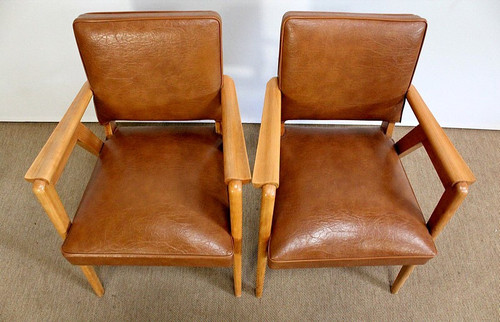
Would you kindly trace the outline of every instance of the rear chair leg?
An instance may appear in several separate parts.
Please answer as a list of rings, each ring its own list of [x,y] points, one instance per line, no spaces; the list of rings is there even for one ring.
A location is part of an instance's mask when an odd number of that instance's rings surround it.
[[[276,191],[276,186],[268,184],[262,188],[260,221],[257,265],[256,288],[256,297],[260,298],[262,297],[267,260],[267,246],[270,235]]]
[[[33,191],[37,198],[49,217],[62,239],[65,240],[69,226],[70,226],[71,222],[53,185],[43,180],[35,180],[33,184]],[[104,293],[104,289],[92,266],[80,266],[87,279],[98,296],[101,297]]]
[[[397,294],[399,290],[404,284],[405,282],[413,271],[415,267],[415,265],[406,265],[401,268],[401,269],[391,288],[391,293],[393,294]]]
[[[215,132],[218,134],[222,135],[222,126],[221,121],[216,121],[215,124]]]

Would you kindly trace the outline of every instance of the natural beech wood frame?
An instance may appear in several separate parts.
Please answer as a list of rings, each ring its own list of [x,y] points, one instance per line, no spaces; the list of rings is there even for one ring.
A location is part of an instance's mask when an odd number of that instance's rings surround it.
[[[428,221],[427,226],[434,241],[454,214],[467,195],[469,186],[476,180],[473,174],[435,119],[416,89],[412,84],[407,92],[407,100],[420,124],[412,130],[397,142],[394,147],[401,158],[420,147],[424,146],[443,185],[445,190]],[[281,93],[278,87],[278,82],[276,77],[270,80],[267,85],[256,157],[254,168],[253,185],[257,188],[262,188],[258,249],[256,287],[256,297],[262,297],[267,258],[268,242],[270,237],[276,190],[279,186],[280,144],[280,137],[284,129],[281,122]],[[391,293],[396,294],[414,269],[416,265],[405,265],[400,271],[391,288]],[[395,123],[390,122],[382,122],[381,131],[391,138]]]
[[[46,212],[61,238],[65,240],[71,222],[57,193],[55,186],[63,170],[74,147],[78,144],[98,157],[104,143],[81,123],[81,119],[93,95],[89,83],[85,82],[64,116],[58,124],[26,174],[25,179],[33,184],[33,192]],[[230,211],[231,234],[234,241],[233,269],[234,273],[234,292],[237,297],[241,296],[241,252],[242,230],[242,185],[250,181],[251,177],[243,132],[234,83],[230,77],[224,75],[224,85],[221,90],[222,100],[221,104],[222,112],[222,122],[216,122],[216,128],[223,137],[224,179],[228,187]],[[83,272],[94,291],[100,298],[104,293],[104,288],[92,266],[80,266]],[[107,139],[112,136],[116,128],[115,121],[104,125]]]
[[[233,264],[234,290],[235,296],[241,297],[241,280],[242,266],[241,262],[242,242],[242,185],[251,181],[251,176],[242,125],[234,82],[231,77],[224,75],[223,86],[221,92],[222,116],[222,121],[220,125],[217,121],[214,130],[222,132],[223,146],[224,170],[224,179],[228,187],[230,211],[231,234],[233,238],[234,247]]]

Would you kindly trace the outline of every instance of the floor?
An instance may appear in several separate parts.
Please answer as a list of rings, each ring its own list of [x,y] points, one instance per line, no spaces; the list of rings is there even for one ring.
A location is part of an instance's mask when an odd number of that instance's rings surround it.
[[[0,123],[0,183],[4,190],[0,198],[0,321],[92,320],[124,321],[137,320],[202,320],[215,321],[278,320],[282,321],[317,320],[433,321],[438,320],[500,320],[500,197],[500,131],[446,129],[447,133],[477,177],[477,183],[471,187],[469,195],[463,205],[437,240],[439,255],[424,266],[417,268],[397,296],[389,292],[389,285],[397,275],[398,267],[368,267],[280,270],[268,270],[262,300],[254,297],[260,191],[247,184],[244,189],[243,296],[235,299],[232,290],[232,270],[223,268],[152,267],[96,267],[106,290],[104,297],[96,297],[78,268],[71,265],[60,255],[61,240],[31,192],[30,185],[22,179],[24,174],[53,129],[55,123]],[[424,151],[420,149],[402,160],[424,212],[428,216],[437,202],[443,189]],[[59,193],[70,216],[75,212],[96,158],[80,148],[76,148],[57,187]],[[251,167],[253,166],[259,126],[245,123],[244,127]],[[87,125],[102,138],[103,130],[98,124]],[[401,137],[410,128],[396,127],[395,138]]]

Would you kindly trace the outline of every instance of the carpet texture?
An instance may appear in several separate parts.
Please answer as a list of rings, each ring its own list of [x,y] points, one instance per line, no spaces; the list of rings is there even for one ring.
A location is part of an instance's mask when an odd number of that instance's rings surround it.
[[[500,131],[461,130],[447,129],[447,133],[477,177],[477,183],[471,187],[469,195],[460,209],[436,241],[439,255],[424,266],[417,267],[397,296],[390,294],[389,287],[400,267],[363,267],[283,270],[267,270],[263,299],[257,299],[254,295],[260,200],[260,191],[247,184],[244,188],[243,293],[240,299],[233,297],[232,269],[221,268],[151,267],[96,267],[106,292],[103,298],[96,297],[80,270],[67,262],[60,253],[61,240],[32,193],[30,184],[23,180],[24,174],[54,128],[55,123],[0,123],[0,183],[3,190],[0,196],[0,321],[106,320],[111,321],[161,320],[257,321],[348,320],[405,321],[456,320],[500,320]],[[423,148],[402,159],[424,213],[429,216],[443,189]],[[93,168],[95,157],[77,146],[56,188],[70,217],[74,213]],[[254,161],[259,126],[247,123],[244,127],[251,168]],[[103,138],[103,130],[98,124],[88,124],[95,133]],[[395,138],[402,137],[410,128],[396,127]]]

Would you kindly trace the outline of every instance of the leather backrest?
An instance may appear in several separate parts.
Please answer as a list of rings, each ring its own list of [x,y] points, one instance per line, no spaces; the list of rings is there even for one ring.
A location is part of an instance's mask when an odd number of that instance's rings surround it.
[[[284,15],[282,23],[279,65],[279,85],[282,92],[282,120],[301,119],[328,119],[400,121],[405,97],[411,82],[423,42],[427,26],[426,20],[414,15],[352,14],[344,13],[290,12]]]
[[[90,13],[79,16],[74,22],[73,26],[77,43],[87,76],[94,95],[94,101],[98,118],[101,123],[106,123],[112,120],[164,120],[221,119],[220,94],[222,79],[221,20],[216,12],[123,12],[121,13]]]

